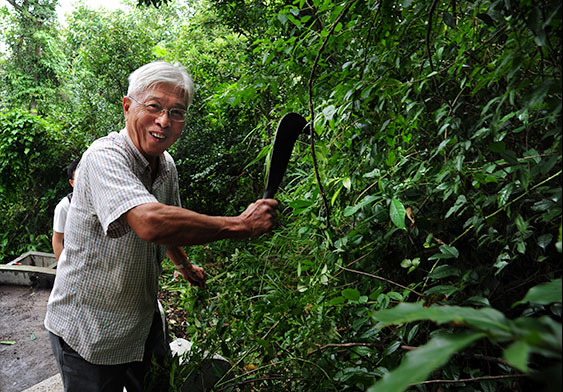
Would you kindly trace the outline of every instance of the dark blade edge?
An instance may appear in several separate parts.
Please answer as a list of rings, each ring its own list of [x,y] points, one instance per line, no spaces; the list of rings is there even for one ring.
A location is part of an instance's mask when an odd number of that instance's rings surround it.
[[[270,166],[268,173],[266,186],[263,198],[272,198],[275,194],[284,176],[296,139],[302,131],[307,122],[302,116],[296,113],[287,113],[280,121],[277,128],[271,153]]]

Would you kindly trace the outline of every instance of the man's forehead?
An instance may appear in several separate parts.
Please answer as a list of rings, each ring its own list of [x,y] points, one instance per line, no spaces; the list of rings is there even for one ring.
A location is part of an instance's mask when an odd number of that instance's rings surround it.
[[[179,103],[185,105],[187,100],[187,95],[185,91],[181,88],[177,87],[167,84],[160,84],[155,86],[148,88],[142,92],[145,100],[154,99],[158,100],[167,99],[175,99],[179,101]]]

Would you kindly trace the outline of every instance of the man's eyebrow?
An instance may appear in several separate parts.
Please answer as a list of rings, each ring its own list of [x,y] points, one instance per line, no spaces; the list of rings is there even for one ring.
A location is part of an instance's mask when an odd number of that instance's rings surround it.
[[[146,96],[146,101],[154,100],[160,103],[162,98],[157,96],[148,96],[147,98]],[[186,106],[180,102],[176,104],[171,107],[176,108],[187,110]]]

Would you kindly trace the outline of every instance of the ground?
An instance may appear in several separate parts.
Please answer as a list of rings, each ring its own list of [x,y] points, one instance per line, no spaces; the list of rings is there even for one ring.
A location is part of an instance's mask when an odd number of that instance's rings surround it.
[[[169,341],[173,340],[173,338],[182,338],[190,340],[189,336],[187,336],[185,331],[186,323],[186,310],[178,306],[174,307],[174,305],[177,301],[173,294],[165,290],[160,290],[158,294],[158,298],[165,310],[167,323],[169,332]]]
[[[50,289],[34,289],[22,286],[7,286],[1,285],[0,290],[0,352],[1,363],[0,370],[0,392],[18,392],[30,387],[54,375],[58,372],[56,363],[51,350],[48,334],[43,324]]]
[[[0,363],[0,392],[20,392],[58,373],[57,366],[51,350],[48,334],[43,325],[50,289],[37,289],[21,286],[10,286],[0,285]],[[188,338],[185,333],[185,310],[180,308],[177,309],[169,306],[175,302],[170,298],[170,293],[162,290],[159,294],[160,301],[165,305],[170,334],[178,338]]]

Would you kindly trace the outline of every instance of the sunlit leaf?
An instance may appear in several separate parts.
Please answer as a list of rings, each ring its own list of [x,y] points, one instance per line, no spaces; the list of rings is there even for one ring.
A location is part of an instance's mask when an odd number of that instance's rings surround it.
[[[353,215],[363,207],[370,204],[374,202],[378,199],[378,197],[374,195],[369,195],[364,198],[361,202],[354,206],[347,206],[344,212],[344,216],[349,216]]]
[[[545,251],[548,245],[552,242],[553,236],[554,235],[547,233],[549,234],[540,235],[542,236],[538,237],[537,244]]]
[[[400,200],[393,198],[390,204],[390,210],[389,212],[391,220],[396,227],[406,230],[406,226],[405,221],[406,211],[403,205]]]
[[[504,206],[508,201],[513,191],[514,187],[513,183],[509,183],[499,192],[497,198],[499,208],[500,207]]]

